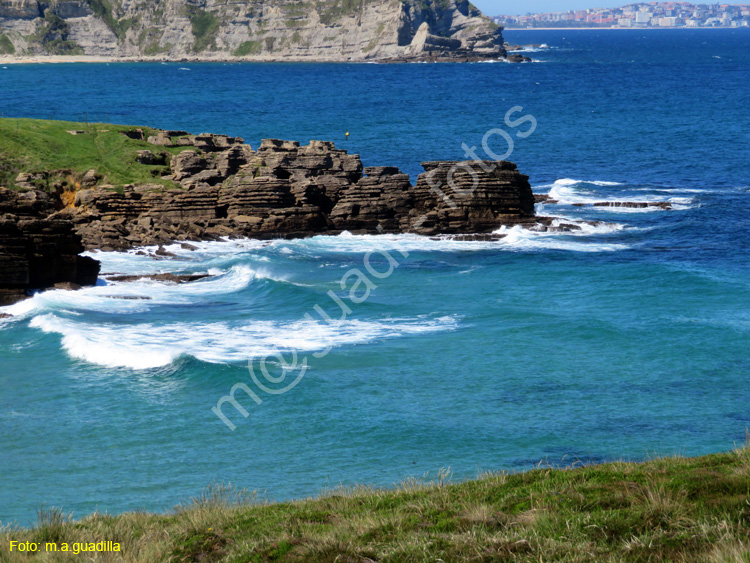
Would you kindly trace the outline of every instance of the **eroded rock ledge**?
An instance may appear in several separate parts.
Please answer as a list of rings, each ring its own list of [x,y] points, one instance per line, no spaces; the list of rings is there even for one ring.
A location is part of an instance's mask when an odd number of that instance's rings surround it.
[[[241,139],[220,135],[191,135],[183,131],[160,131],[145,138],[140,130],[129,130],[122,133],[144,144],[131,165],[156,167],[169,174],[160,179],[174,188],[159,184],[112,186],[94,169],[81,176],[73,190],[52,187],[51,194],[38,188],[54,174],[43,171],[24,172],[15,179],[16,190],[0,189],[0,305],[22,298],[28,290],[46,288],[61,284],[95,284],[100,267],[95,260],[77,255],[85,249],[117,250],[182,241],[216,240],[224,237],[293,238],[350,231],[356,234],[411,233],[425,235],[488,236],[503,225],[545,226],[545,219],[534,216],[534,198],[527,178],[511,162],[424,162],[424,171],[413,186],[408,176],[393,166],[363,167],[360,157],[336,148],[332,142],[314,141],[303,147],[298,142],[265,139],[256,152]]]
[[[138,160],[151,163],[159,145],[186,145],[186,149],[170,159],[171,179],[181,187],[169,190],[159,185],[127,185],[119,190],[105,184],[76,192],[74,203],[58,214],[74,223],[87,248],[111,250],[189,240],[210,240],[224,237],[287,238],[344,232],[442,234],[488,233],[503,225],[534,223],[534,198],[527,178],[511,162],[427,162],[415,185],[411,184],[408,176],[392,166],[363,167],[360,157],[336,148],[332,142],[314,141],[303,147],[296,142],[266,139],[256,152],[240,139],[216,135],[191,136],[179,131],[166,131],[149,138],[155,149],[139,154]]]
[[[72,222],[62,218],[49,216],[55,211],[54,200],[42,192],[34,191],[22,193],[0,188],[0,306],[11,304],[26,297],[28,290],[41,289],[57,286],[62,288],[73,289],[81,285],[92,285],[96,283],[99,272],[99,262],[91,258],[79,256],[84,248]]]

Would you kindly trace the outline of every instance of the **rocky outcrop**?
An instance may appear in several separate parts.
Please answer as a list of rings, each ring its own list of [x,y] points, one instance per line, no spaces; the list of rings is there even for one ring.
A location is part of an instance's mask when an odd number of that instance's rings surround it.
[[[110,57],[126,57],[273,60],[348,61],[379,60],[473,60],[504,57],[506,53],[500,27],[483,15],[467,0],[317,0],[307,3],[290,0],[214,2],[203,0],[153,0],[149,2],[134,2],[130,0],[0,0],[0,36],[6,37],[16,56],[74,54]]]
[[[529,223],[529,218],[534,217],[534,198],[527,176],[519,173],[515,164],[509,162],[476,161],[455,162],[432,162],[422,163],[427,173],[420,175],[414,190],[415,206],[410,215],[418,217],[415,229],[425,234],[483,233],[495,230],[501,225],[511,225]]]
[[[16,191],[0,188],[0,305],[24,297],[29,289],[96,284],[99,262],[79,255],[85,249],[117,250],[182,241],[214,240],[226,237],[284,238],[341,233],[405,233],[493,238],[499,226],[523,224],[535,228],[547,228],[550,222],[534,216],[534,198],[527,178],[511,162],[426,162],[415,184],[395,166],[363,167],[360,157],[336,148],[332,142],[314,141],[303,147],[297,142],[265,139],[256,151],[239,138],[208,134],[192,135],[182,131],[157,131],[143,142],[143,135],[137,136],[143,148],[132,152],[132,166],[159,166],[170,175],[163,179],[173,187],[157,184],[111,186],[94,168],[81,175],[75,187],[57,190],[50,183],[51,171],[22,171],[15,180]],[[155,255],[169,257],[161,247]]]
[[[80,235],[75,232],[74,225],[68,220],[54,216],[55,208],[53,199],[38,191],[20,193],[0,188],[0,306],[10,304],[26,297],[29,290],[50,288],[62,283],[67,288],[96,284],[100,264],[91,258],[78,255],[84,250]]]
[[[491,233],[502,225],[535,224],[534,199],[527,177],[519,173],[515,165],[508,162],[427,162],[415,185],[395,167],[363,167],[360,157],[336,148],[332,142],[314,141],[305,147],[296,142],[266,139],[256,151],[239,139],[216,135],[161,132],[149,138],[155,149],[138,153],[137,162],[151,162],[159,146],[185,146],[185,150],[171,157],[171,178],[180,188],[166,189],[161,185],[127,185],[117,189],[107,184],[77,191],[73,204],[57,214],[73,221],[87,248],[110,250],[191,240],[210,240],[226,237],[303,237],[323,233],[335,234],[345,231],[360,233],[472,234]]]

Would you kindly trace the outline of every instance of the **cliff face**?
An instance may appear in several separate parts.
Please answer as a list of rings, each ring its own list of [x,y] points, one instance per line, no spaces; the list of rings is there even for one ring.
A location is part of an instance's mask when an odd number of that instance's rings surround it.
[[[138,155],[138,161],[149,164],[160,146],[186,147],[171,159],[171,178],[181,189],[166,190],[160,185],[127,185],[118,190],[106,184],[77,191],[73,203],[56,215],[71,219],[87,248],[112,250],[144,245],[161,245],[177,240],[210,240],[228,236],[257,238],[300,237],[349,231],[357,233],[489,234],[503,225],[535,225],[534,198],[527,178],[510,162],[428,162],[415,185],[395,167],[364,167],[358,155],[351,155],[328,142],[313,141],[305,147],[296,142],[266,139],[256,151],[239,139],[218,135],[188,135],[178,131],[167,131],[147,139],[155,147]]]
[[[0,0],[0,55],[83,55],[115,57],[210,58],[224,59],[344,61],[426,59],[462,60],[501,57],[505,55],[501,30],[466,0],[235,0],[153,0],[146,2],[131,0]]]
[[[71,170],[29,170],[18,174],[9,189],[0,187],[0,306],[23,298],[29,289],[96,284],[100,263],[78,254],[87,249],[117,250],[182,241],[218,240],[225,237],[292,238],[349,231],[357,234],[406,233],[501,238],[503,234],[493,234],[500,226],[519,225],[543,229],[546,218],[535,217],[533,195],[527,178],[511,162],[426,162],[415,184],[395,166],[364,167],[359,156],[337,148],[331,142],[313,141],[302,147],[298,142],[267,139],[255,151],[240,138],[211,134],[191,135],[186,132],[123,128],[106,132],[139,149],[127,154],[133,177],[144,177],[139,170],[151,171],[150,180],[162,180],[167,184],[141,183],[111,185],[95,168],[79,174]]]
[[[80,236],[75,232],[73,224],[64,218],[49,217],[55,210],[54,200],[42,192],[32,191],[21,193],[0,188],[0,307],[25,298],[28,289],[42,289],[55,286],[73,288],[79,285],[95,285],[99,271],[99,262],[88,257],[78,256],[83,250]]]

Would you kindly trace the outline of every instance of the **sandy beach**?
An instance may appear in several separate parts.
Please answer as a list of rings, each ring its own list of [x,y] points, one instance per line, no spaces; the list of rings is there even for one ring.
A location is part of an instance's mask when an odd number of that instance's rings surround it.
[[[49,55],[19,56],[12,56],[6,55],[0,57],[0,65],[15,64],[30,64],[53,63],[57,64],[66,63],[101,63],[138,62],[233,62],[247,60],[239,58],[203,57],[188,57],[171,59],[164,57],[127,56],[117,57],[95,56],[84,55],[74,56],[60,55],[62,56]]]

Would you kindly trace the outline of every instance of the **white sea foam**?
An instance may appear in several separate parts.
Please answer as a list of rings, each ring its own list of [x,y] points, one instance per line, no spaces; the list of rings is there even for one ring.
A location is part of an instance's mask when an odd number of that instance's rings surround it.
[[[550,50],[551,48],[545,44],[541,45],[537,47],[528,46],[523,48],[519,50],[511,51],[511,54],[516,53],[527,53],[544,52]]]
[[[654,192],[662,191],[657,188],[651,189],[649,194],[629,195],[627,191],[634,191],[624,187],[623,183],[596,180],[588,181],[566,178],[558,180],[552,184],[538,186],[537,189],[549,188],[548,196],[563,205],[590,204],[601,202],[621,203],[634,201],[647,203],[668,202],[672,204],[672,209],[679,210],[690,208],[694,202],[694,198],[686,197],[665,197]],[[598,210],[610,213],[637,213],[663,211],[662,207],[655,206],[641,208],[635,207],[602,207]],[[615,188],[619,188],[616,193],[604,190],[600,190],[596,188]]]
[[[130,368],[139,370],[165,366],[186,355],[210,363],[244,362],[250,359],[270,356],[278,350],[294,350],[300,352],[312,352],[334,347],[367,343],[377,340],[425,333],[455,330],[460,324],[455,317],[370,320],[372,321],[347,320],[337,324],[304,320],[291,322],[255,321],[232,324],[228,322],[198,323],[93,325],[48,314],[34,317],[29,326],[62,336],[62,346],[71,357],[101,366]]]
[[[257,270],[245,265],[236,265],[225,271],[214,271],[215,277],[184,284],[168,283],[145,279],[129,282],[114,282],[109,284],[83,288],[77,291],[52,290],[36,294],[31,298],[7,307],[1,308],[0,312],[8,313],[19,319],[39,314],[43,312],[64,310],[68,311],[99,312],[111,314],[133,314],[147,311],[158,305],[181,304],[192,304],[199,298],[208,298],[236,293],[246,288],[256,280],[284,281],[283,276],[275,276],[261,270]]]
[[[296,282],[287,275],[278,273],[280,260],[316,260],[319,267],[337,267],[319,258],[329,253],[365,254],[387,252],[399,262],[404,262],[412,252],[437,252],[456,253],[484,251],[530,251],[550,249],[583,252],[604,252],[625,249],[626,245],[601,240],[601,236],[618,232],[627,227],[617,223],[590,224],[570,217],[560,217],[555,223],[576,223],[581,229],[567,232],[546,232],[518,227],[501,229],[496,233],[506,235],[501,240],[473,241],[456,240],[449,237],[428,237],[411,234],[387,235],[353,235],[347,232],[337,236],[319,236],[307,239],[263,241],[249,239],[195,243],[196,250],[182,249],[178,244],[167,247],[169,251],[178,255],[178,259],[165,260],[139,255],[137,251],[121,252],[97,252],[89,254],[102,261],[104,272],[134,275],[147,275],[166,272],[181,273],[206,273],[213,277],[180,285],[145,279],[129,282],[112,282],[100,281],[99,285],[72,292],[59,290],[46,291],[14,305],[0,308],[0,312],[14,315],[5,324],[51,312],[67,311],[70,315],[91,312],[127,315],[149,311],[160,305],[194,304],[200,300],[232,295],[248,288],[254,283],[265,281],[306,287],[310,284]]]
[[[620,186],[624,185],[623,183],[610,181],[602,181],[598,180],[588,181],[578,180],[567,178],[560,179],[551,184],[544,184],[535,186],[535,189],[540,189],[563,188],[580,185],[584,183],[602,187],[609,186]]]
[[[627,249],[628,245],[613,243],[583,241],[575,240],[570,237],[583,237],[598,234],[608,234],[621,229],[618,227],[602,225],[601,226],[585,225],[581,224],[581,231],[572,231],[563,233],[553,232],[537,232],[517,226],[511,228],[502,227],[494,233],[507,235],[498,243],[511,249],[527,251],[532,250],[560,250],[582,252],[612,252]]]
[[[387,235],[353,235],[347,232],[337,236],[321,236],[293,242],[301,247],[321,253],[327,252],[350,253],[389,252],[391,256],[399,262],[406,260],[402,253],[409,254],[413,252],[471,252],[491,250],[506,251],[515,251],[553,249],[563,249],[588,252],[618,250],[627,246],[583,242],[570,240],[570,236],[580,237],[605,234],[621,230],[622,226],[613,227],[604,225],[595,227],[574,219],[566,219],[562,222],[579,224],[582,230],[567,232],[545,232],[523,228],[519,226],[512,229],[502,228],[494,233],[508,235],[499,240],[475,241],[456,240],[449,237],[429,237],[411,234]]]

